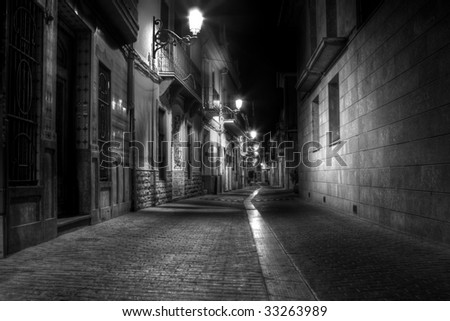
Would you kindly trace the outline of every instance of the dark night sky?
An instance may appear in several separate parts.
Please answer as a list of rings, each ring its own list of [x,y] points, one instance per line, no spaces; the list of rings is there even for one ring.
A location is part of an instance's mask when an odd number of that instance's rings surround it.
[[[242,85],[241,94],[246,103],[243,108],[250,119],[250,125],[255,127],[262,134],[272,129],[278,117],[280,110],[280,104],[276,98],[276,71],[295,71],[295,66],[291,63],[286,68],[287,55],[287,47],[289,47],[289,41],[285,41],[277,29],[277,24],[281,1],[270,2],[253,0],[202,0],[196,4],[203,12],[206,23],[214,25],[218,22],[225,23],[231,52],[234,58],[238,60],[241,81]],[[252,124],[252,104],[254,104],[255,120]]]

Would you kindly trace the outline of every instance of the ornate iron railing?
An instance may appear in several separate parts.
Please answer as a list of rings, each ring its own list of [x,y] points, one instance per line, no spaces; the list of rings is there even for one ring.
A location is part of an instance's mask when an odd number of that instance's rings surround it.
[[[41,62],[42,55],[43,10],[35,1],[23,0],[9,0],[9,37],[8,92],[7,96],[8,102],[7,112],[8,126],[8,167],[8,180],[10,185],[28,185],[36,183],[37,161],[37,144],[38,126],[37,122],[38,108],[40,103],[42,70]]]
[[[198,67],[193,62],[184,48],[182,44],[175,46],[171,45],[165,50],[160,50],[160,53],[158,57],[158,71],[161,76],[174,76],[184,87],[197,96],[196,98],[201,98],[202,94],[201,79],[201,73]]]
[[[111,77],[110,70],[106,68],[102,63],[99,66],[98,91],[98,143],[101,151],[100,156],[100,181],[108,181],[110,177],[110,172],[108,166],[101,161],[107,162],[108,154],[108,143],[110,139],[111,115]]]

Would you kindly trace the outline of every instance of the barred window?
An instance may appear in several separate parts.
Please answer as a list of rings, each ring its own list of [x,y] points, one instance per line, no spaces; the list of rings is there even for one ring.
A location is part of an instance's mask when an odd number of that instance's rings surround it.
[[[98,95],[98,142],[100,150],[100,181],[108,181],[110,178],[110,169],[108,165],[109,163],[109,154],[108,147],[110,139],[111,115],[111,75],[110,70],[100,63],[99,66]]]
[[[8,163],[9,167],[8,174],[8,181],[10,185],[33,185],[37,183],[37,147],[38,125],[37,119],[38,107],[40,103],[42,71],[42,51],[43,13],[42,8],[33,1],[15,0],[9,0],[9,34],[8,93],[7,111],[8,127]]]

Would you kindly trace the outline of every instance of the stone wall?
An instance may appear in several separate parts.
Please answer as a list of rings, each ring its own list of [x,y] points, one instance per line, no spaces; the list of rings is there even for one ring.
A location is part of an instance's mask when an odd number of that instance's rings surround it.
[[[185,171],[183,170],[173,170],[172,173],[172,197],[173,199],[184,198],[185,194],[186,180],[187,176]]]
[[[172,172],[166,172],[166,180],[159,180],[159,171],[151,170],[143,170],[139,169],[136,172],[135,205],[135,209],[137,210],[154,206],[166,203],[172,201]]]
[[[136,210],[159,205],[172,201],[172,172],[166,172],[166,180],[159,180],[159,171],[147,170],[137,170],[136,173],[135,204]],[[202,177],[200,171],[193,171],[190,179],[187,172],[183,172],[185,184],[184,189],[184,194],[179,197],[180,199],[194,197],[202,194]]]
[[[153,206],[155,202],[155,178],[154,171],[148,170],[136,170],[136,177],[135,181],[136,185],[135,194],[135,205],[136,209],[141,209]]]
[[[300,145],[312,139],[312,109],[318,97],[320,143],[326,147],[326,134],[329,128],[328,84],[338,74],[341,148],[339,153],[347,166],[340,166],[333,158],[331,166],[322,165],[316,168],[301,167],[299,186],[302,197],[306,198],[387,226],[394,229],[442,242],[450,243],[450,138],[450,16],[450,5],[444,1],[386,1],[351,41],[341,56],[312,92],[299,105],[298,121]],[[311,156],[326,162],[326,148],[322,148]]]
[[[158,170],[155,173],[156,186],[155,203],[154,205],[158,205],[166,203],[171,201],[172,199],[172,172],[168,170],[165,174],[165,179],[161,181]]]
[[[186,171],[185,183],[186,181],[185,190],[185,196],[188,197],[192,197],[196,196],[201,195],[203,194],[203,190],[202,185],[203,187],[202,180],[202,176],[200,171],[198,170],[193,170],[191,178],[188,177],[188,173]]]

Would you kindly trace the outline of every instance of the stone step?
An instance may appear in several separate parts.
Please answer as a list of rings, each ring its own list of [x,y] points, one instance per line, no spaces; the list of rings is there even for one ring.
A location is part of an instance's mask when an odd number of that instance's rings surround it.
[[[91,222],[91,215],[81,215],[79,216],[70,217],[66,218],[62,218],[58,219],[57,224],[57,229],[58,235],[73,231],[86,226],[89,226]]]

